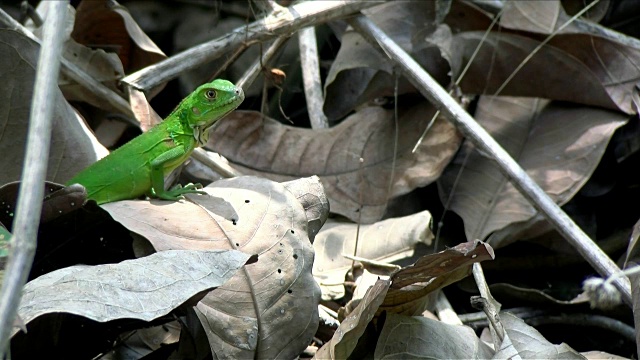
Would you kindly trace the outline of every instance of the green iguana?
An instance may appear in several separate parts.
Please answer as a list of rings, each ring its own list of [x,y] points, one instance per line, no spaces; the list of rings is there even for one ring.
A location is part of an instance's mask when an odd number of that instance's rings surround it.
[[[238,107],[244,99],[243,90],[227,80],[218,79],[209,83],[203,84],[183,100],[165,120],[148,131],[140,135],[82,171],[65,184],[69,185],[79,183],[87,189],[88,197],[100,204],[127,199],[133,199],[145,194],[162,199],[177,200],[184,193],[202,193],[200,184],[189,184],[184,187],[178,186],[170,190],[164,189],[164,177],[186,160],[196,147],[202,146],[208,141],[210,129],[222,118]]]

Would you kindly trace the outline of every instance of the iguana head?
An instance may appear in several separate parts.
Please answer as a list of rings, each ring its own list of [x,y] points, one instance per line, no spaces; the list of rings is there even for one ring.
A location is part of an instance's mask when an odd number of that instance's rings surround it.
[[[217,79],[209,83],[204,84],[199,87],[181,103],[180,108],[186,109],[186,118],[189,126],[193,129],[195,138],[202,147],[208,140],[209,130],[222,118],[238,107],[244,99],[244,94],[241,88],[226,80]]]

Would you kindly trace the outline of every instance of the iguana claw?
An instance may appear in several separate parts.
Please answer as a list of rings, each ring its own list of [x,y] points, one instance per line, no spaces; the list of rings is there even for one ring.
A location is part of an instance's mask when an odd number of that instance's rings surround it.
[[[191,193],[195,193],[204,195],[208,194],[206,192],[199,190],[204,187],[198,183],[194,184],[190,183],[184,186],[179,184],[174,187],[170,190],[165,191],[161,193],[156,193],[155,189],[151,189],[152,195],[158,198],[166,200],[177,200],[181,199],[183,194]]]

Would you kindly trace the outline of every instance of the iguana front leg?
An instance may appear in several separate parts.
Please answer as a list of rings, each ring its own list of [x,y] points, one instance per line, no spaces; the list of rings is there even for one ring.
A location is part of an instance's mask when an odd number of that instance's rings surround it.
[[[151,161],[151,194],[158,198],[166,200],[179,200],[182,194],[193,193],[206,194],[206,192],[198,190],[203,188],[201,184],[188,184],[185,186],[178,185],[170,190],[165,190],[164,181],[164,170],[168,162],[169,163],[176,162],[180,165],[188,155],[185,151],[184,147],[175,147],[161,154]]]

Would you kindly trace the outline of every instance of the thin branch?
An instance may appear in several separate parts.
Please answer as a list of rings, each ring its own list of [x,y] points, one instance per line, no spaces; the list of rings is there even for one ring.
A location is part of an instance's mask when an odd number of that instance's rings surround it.
[[[216,59],[225,53],[238,47],[242,42],[261,41],[268,40],[278,36],[292,33],[302,28],[353,14],[361,10],[380,4],[385,1],[368,1],[346,0],[344,1],[305,1],[273,13],[264,18],[245,26],[240,27],[217,39],[198,45],[166,59],[158,63],[140,70],[124,78],[124,82],[138,89],[145,91],[174,78],[185,71]]]
[[[55,106],[56,95],[62,47],[62,33],[58,30],[64,27],[68,1],[59,1],[51,4],[43,31],[43,38],[38,61],[30,113],[30,119],[27,137],[27,146],[13,229],[12,250],[9,257],[0,295],[0,360],[4,358],[23,288],[31,268],[37,244],[36,240],[44,192],[44,184],[47,168],[51,136],[52,117]]]
[[[259,74],[263,71],[265,67],[286,43],[289,37],[284,35],[275,39],[273,43],[269,46],[262,56],[255,61],[245,72],[241,78],[237,81],[236,85],[246,90],[250,87],[257,78]]]
[[[503,173],[511,180],[514,185],[531,204],[536,207],[555,228],[594,268],[600,274],[607,277],[620,271],[619,267],[586,235],[564,211],[541,189],[518,164],[445,90],[414,60],[379,28],[368,19],[362,15],[350,20],[350,24],[368,41],[375,47],[379,49],[401,67],[404,73],[411,82],[427,98],[456,126],[458,130],[478,148],[495,160]],[[628,278],[619,278],[614,281],[614,285],[620,290],[623,299],[628,305],[632,304],[630,284]]]
[[[322,109],[324,100],[319,68],[319,60],[315,28],[313,26],[299,30],[298,35],[300,56],[303,79],[305,95],[310,122],[313,129],[328,128],[329,124],[327,119]]]

